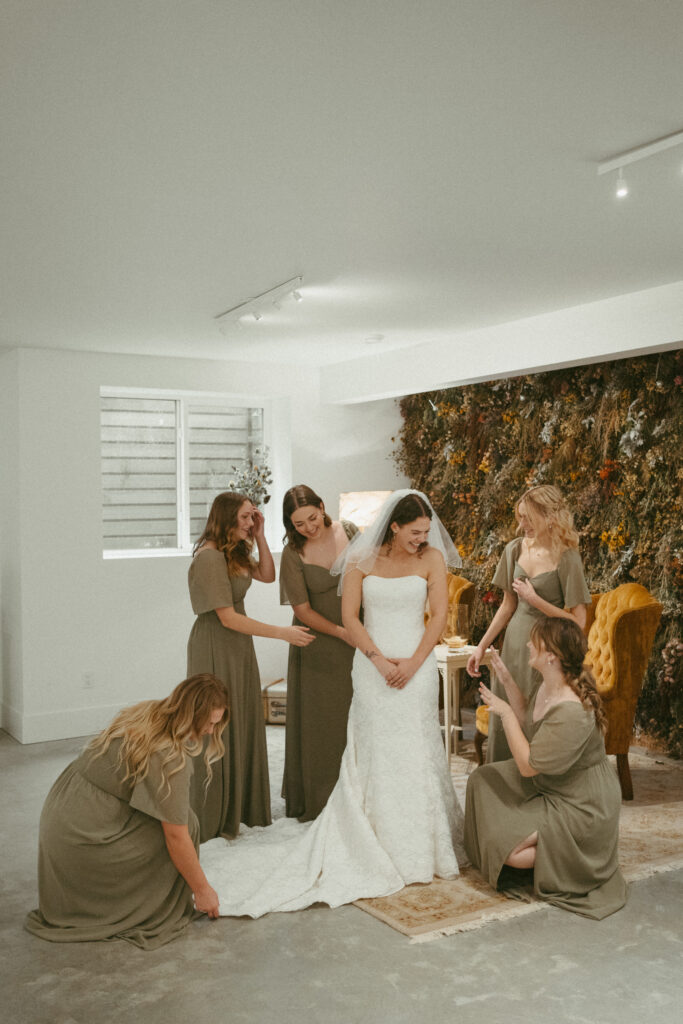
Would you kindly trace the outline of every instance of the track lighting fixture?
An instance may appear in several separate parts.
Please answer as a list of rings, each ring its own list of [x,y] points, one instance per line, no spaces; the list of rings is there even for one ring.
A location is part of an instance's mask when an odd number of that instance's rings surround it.
[[[297,301],[301,301],[303,297],[299,289],[303,282],[303,277],[299,275],[261,293],[257,294],[214,317],[221,331],[225,332],[233,327],[261,321],[267,312],[267,306],[272,305],[276,310],[280,310],[283,300],[292,295]]]
[[[618,175],[615,193],[617,198],[625,198],[629,193],[628,185],[623,176],[623,167],[627,165],[652,156],[662,151],[678,145],[683,144],[683,131],[679,131],[629,150],[598,164],[597,174],[601,175],[618,169]]]

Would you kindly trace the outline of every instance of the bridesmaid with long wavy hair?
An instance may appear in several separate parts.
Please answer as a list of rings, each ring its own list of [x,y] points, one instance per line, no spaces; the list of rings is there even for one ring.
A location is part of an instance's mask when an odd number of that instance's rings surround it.
[[[225,682],[231,695],[231,719],[224,735],[225,753],[207,788],[201,761],[197,760],[192,785],[193,806],[200,822],[202,842],[220,835],[232,837],[238,833],[240,824],[265,826],[271,823],[270,796],[265,729],[259,672],[252,637],[259,636],[282,640],[296,646],[307,646],[314,638],[310,631],[302,626],[280,627],[249,618],[245,613],[244,597],[253,580],[270,583],[275,580],[274,562],[264,534],[264,517],[244,494],[225,492],[215,498],[205,527],[194,548],[194,556],[189,571],[189,591],[193,610],[197,616],[188,640],[188,673],[210,672]],[[258,562],[251,557],[254,543],[258,551]]]
[[[218,896],[207,880],[198,860],[199,828],[189,800],[190,778],[204,742],[204,774],[208,779],[223,753],[222,735],[229,716],[229,695],[223,682],[211,675],[201,673],[181,682],[166,699],[145,701],[122,710],[114,719],[61,774],[48,794],[41,814],[38,869],[39,907],[28,915],[25,928],[35,935],[55,943],[123,939],[144,949],[153,949],[177,937],[200,911],[215,919],[218,915]]]
[[[290,646],[287,682],[286,746],[283,785],[287,816],[306,821],[316,818],[325,805],[337,781],[341,760],[346,744],[347,721],[352,695],[351,673],[354,645],[342,622],[338,578],[330,574],[331,567],[358,531],[354,523],[331,521],[322,500],[308,485],[297,485],[286,492],[283,502],[283,520],[286,542],[282,555],[280,573],[281,601],[292,606],[294,614],[293,624],[309,626],[316,638],[316,643],[307,648]]]
[[[553,485],[540,485],[531,488],[522,495],[515,507],[519,535],[506,546],[493,578],[493,584],[503,589],[503,600],[490,625],[468,662],[467,671],[472,676],[479,676],[479,664],[485,650],[502,630],[506,629],[501,655],[525,698],[540,681],[539,672],[528,662],[526,646],[533,626],[540,616],[572,619],[582,630],[586,621],[586,607],[591,601],[578,548],[579,540],[570,511],[560,491]],[[505,760],[512,755],[498,716],[489,719],[487,762]],[[505,693],[500,683],[495,679],[491,688],[495,695],[505,700]]]

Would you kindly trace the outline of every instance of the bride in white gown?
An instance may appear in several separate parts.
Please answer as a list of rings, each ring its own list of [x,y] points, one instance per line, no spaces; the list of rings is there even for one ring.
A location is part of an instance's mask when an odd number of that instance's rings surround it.
[[[268,912],[298,910],[320,901],[334,907],[362,898],[388,895],[411,883],[456,877],[465,857],[462,846],[463,816],[448,773],[438,721],[438,676],[433,650],[445,625],[447,609],[446,565],[460,565],[459,557],[427,498],[417,491],[398,491],[384,504],[372,526],[348,545],[333,571],[343,574],[342,618],[356,645],[352,672],[353,696],[348,723],[347,742],[338,781],[322,813],[312,823],[283,818],[266,828],[242,828],[236,840],[213,839],[201,847],[201,865],[218,896],[221,916],[260,916]],[[426,629],[423,617],[428,596],[431,617]],[[362,603],[364,623],[358,617]]]

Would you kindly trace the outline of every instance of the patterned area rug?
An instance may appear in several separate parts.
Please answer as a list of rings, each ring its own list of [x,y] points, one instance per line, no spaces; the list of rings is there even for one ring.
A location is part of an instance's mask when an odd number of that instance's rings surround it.
[[[429,941],[447,935],[480,927],[493,920],[504,920],[534,912],[548,905],[535,899],[531,886],[520,892],[521,900],[511,898],[492,889],[472,868],[464,870],[456,880],[435,880],[429,884],[409,886],[389,897],[357,901],[355,905],[417,942]],[[620,824],[620,860],[625,878],[631,883],[655,873],[683,866],[683,763],[634,748],[629,756],[634,792],[634,801],[622,804]],[[453,758],[451,770],[455,789],[463,805],[467,776],[475,767],[473,752],[467,744],[462,744],[460,756]]]

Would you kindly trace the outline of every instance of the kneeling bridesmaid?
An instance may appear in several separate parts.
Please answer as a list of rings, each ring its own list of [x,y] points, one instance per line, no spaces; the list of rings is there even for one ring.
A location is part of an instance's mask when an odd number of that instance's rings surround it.
[[[119,938],[145,949],[154,949],[177,937],[199,911],[215,919],[219,913],[218,898],[206,879],[198,859],[199,823],[190,806],[190,782],[194,758],[201,750],[204,736],[210,736],[204,755],[207,775],[211,778],[211,764],[223,755],[221,735],[229,717],[229,698],[226,686],[213,675],[201,674],[181,682],[167,699],[146,701],[120,712],[109,726],[62,772],[47,796],[41,816],[39,846],[39,908],[28,915],[25,928],[34,935],[52,942],[76,942]]]
[[[505,689],[507,701],[495,696],[484,684],[479,689],[492,713],[499,715],[513,758],[479,767],[468,779],[464,842],[469,859],[494,888],[500,886],[502,866],[533,870],[535,895],[557,906],[594,919],[602,919],[625,905],[627,888],[618,865],[618,833],[621,793],[615,770],[606,757],[603,735],[607,722],[592,674],[584,664],[586,639],[579,625],[569,619],[541,617],[533,626],[529,643],[529,665],[541,673],[542,682],[526,700],[497,653],[492,655],[492,667]]]

